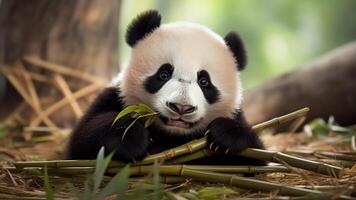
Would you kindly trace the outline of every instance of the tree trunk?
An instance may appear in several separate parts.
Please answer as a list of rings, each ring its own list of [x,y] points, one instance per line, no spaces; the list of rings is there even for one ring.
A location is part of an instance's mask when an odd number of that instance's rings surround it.
[[[311,107],[307,120],[319,117],[326,119],[330,116],[333,115],[338,123],[342,125],[356,124],[356,42],[342,47],[318,59],[314,62],[300,69],[273,79],[247,93],[244,99],[243,107],[245,111],[247,118],[250,123],[254,124],[288,113],[306,106]]]
[[[30,1],[14,0],[2,0],[0,3],[0,66],[6,64],[10,65],[17,61],[22,59],[25,55],[34,55],[45,60],[58,64],[75,68],[102,78],[109,78],[118,71],[118,23],[120,0],[110,0],[105,2],[98,0],[64,0],[56,1],[34,0]],[[11,111],[21,99],[11,86],[7,83],[4,95],[0,98],[0,102],[7,102],[15,105],[0,103],[0,117],[8,114],[6,111]]]

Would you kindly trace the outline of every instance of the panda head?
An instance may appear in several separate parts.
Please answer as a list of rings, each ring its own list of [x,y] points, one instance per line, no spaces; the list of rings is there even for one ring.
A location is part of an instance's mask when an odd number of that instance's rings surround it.
[[[202,25],[184,22],[172,23],[161,25],[161,15],[156,11],[149,11],[140,15],[132,22],[127,31],[126,38],[127,43],[132,47],[132,53],[128,65],[120,74],[117,82],[124,98],[126,105],[144,103],[160,113],[159,119],[155,121],[156,126],[172,134],[189,134],[204,129],[213,120],[218,117],[231,117],[234,111],[240,107],[241,99],[241,89],[239,71],[243,69],[246,63],[246,57],[243,44],[238,34],[234,32],[229,33],[223,38]]]

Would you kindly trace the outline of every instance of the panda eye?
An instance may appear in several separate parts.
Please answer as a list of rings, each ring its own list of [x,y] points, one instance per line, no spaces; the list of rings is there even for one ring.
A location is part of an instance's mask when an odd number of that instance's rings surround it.
[[[203,77],[199,79],[198,83],[201,87],[205,87],[208,86],[209,82],[209,80],[207,78]]]
[[[171,77],[170,73],[164,70],[165,71],[160,72],[159,77],[162,81],[166,81],[170,79]]]

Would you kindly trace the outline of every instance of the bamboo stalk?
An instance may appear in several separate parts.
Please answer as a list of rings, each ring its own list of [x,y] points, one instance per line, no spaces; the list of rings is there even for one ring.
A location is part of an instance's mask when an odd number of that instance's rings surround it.
[[[278,126],[282,124],[297,118],[302,117],[306,115],[310,109],[307,107],[301,109],[283,116],[274,118],[274,119],[261,123],[257,125],[253,126],[253,128],[255,131],[259,131],[266,128],[267,127],[276,126],[276,125]]]
[[[353,168],[351,167],[356,166],[356,162],[354,161],[337,160],[325,159],[323,159],[322,161],[336,166],[340,166],[348,168]]]
[[[302,188],[296,188],[280,184],[272,183],[255,179],[226,174],[204,171],[200,171],[188,169],[181,169],[181,176],[186,177],[193,178],[194,180],[215,182],[228,184],[246,189],[250,189],[254,190],[271,192],[269,191],[278,191],[278,193],[282,195],[293,196],[307,196],[311,199],[329,199],[332,197],[325,193],[319,191],[306,189]],[[341,195],[342,196],[338,196],[338,199],[352,199],[352,197],[345,196]]]
[[[273,162],[281,163],[281,161],[282,161],[291,166],[323,174],[339,178],[343,175],[343,168],[316,161],[313,161],[289,155],[279,152],[264,150],[258,149],[248,148],[239,153],[238,155],[246,157],[251,158]]]
[[[186,169],[217,172],[228,173],[240,174],[247,173],[260,173],[283,172],[291,172],[288,168],[280,165],[274,166],[235,166],[205,165],[161,165],[159,167],[160,173],[166,174],[164,173],[176,173],[177,170]],[[89,174],[94,172],[95,167],[72,167],[48,168],[48,173],[71,175],[69,174]],[[132,166],[130,169],[130,175],[144,175],[153,171],[155,166],[151,165],[144,165],[142,166]],[[14,167],[6,168],[11,172],[19,172],[36,173],[34,174],[43,173],[44,167],[40,166],[32,167],[18,168]],[[123,167],[111,167],[107,169],[107,174],[114,175],[121,171]]]
[[[180,156],[185,154],[192,153],[205,147],[206,146],[206,142],[205,139],[201,139],[197,140],[194,140],[190,142],[177,147],[176,148],[167,150],[157,154],[151,155],[147,157],[142,161],[137,164],[144,165],[150,164],[154,163],[155,160],[166,160]]]
[[[240,174],[247,173],[260,173],[283,172],[290,172],[290,169],[280,165],[274,166],[231,166],[209,165],[160,165],[159,167],[160,173],[165,172],[169,173],[174,170],[174,174],[176,170],[187,169],[202,171],[206,171],[226,173]],[[155,166],[149,165],[146,166],[131,166],[130,171],[131,175],[143,175],[153,171]],[[107,172],[108,174],[112,174],[114,175],[119,172],[123,168],[108,168]]]
[[[331,158],[337,160],[354,161],[356,161],[356,156],[354,155],[350,155],[349,153],[349,155],[333,152],[316,152],[313,154],[317,157],[322,158]]]
[[[190,154],[183,155],[176,158],[171,159],[166,161],[167,164],[179,164],[187,162],[194,160],[195,160],[209,156],[213,154],[212,151],[211,151],[207,149],[202,149],[200,150],[199,150]]]
[[[52,168],[56,168],[73,167],[95,167],[96,161],[97,160],[54,160],[50,161],[21,161],[13,163],[15,167],[19,169],[27,167],[40,167],[42,168],[47,167],[48,169]],[[116,161],[111,161],[109,165],[109,167],[121,167],[126,165],[126,164]]]

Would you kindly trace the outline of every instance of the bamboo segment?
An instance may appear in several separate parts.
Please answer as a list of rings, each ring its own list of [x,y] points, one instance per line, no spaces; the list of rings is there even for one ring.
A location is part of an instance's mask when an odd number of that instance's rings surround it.
[[[289,155],[279,152],[257,149],[248,148],[239,153],[240,156],[242,156],[256,159],[269,161],[272,162],[277,162],[279,163],[284,162],[289,165],[295,167],[327,175],[339,178],[340,177],[342,176],[343,172],[343,168],[342,168],[324,163],[315,161],[308,160]]]
[[[54,160],[50,161],[25,161],[21,162],[21,161],[13,163],[15,167],[21,169],[21,168],[30,167],[43,167],[41,168],[47,167],[48,169],[53,168],[75,167],[95,167],[96,161],[97,160]],[[121,167],[126,165],[126,164],[118,162],[119,161],[111,161],[109,165],[109,167]]]
[[[190,154],[185,155],[177,157],[169,160],[165,162],[168,164],[177,164],[184,163],[190,161],[195,160],[209,156],[213,154],[213,152],[207,149],[203,149],[199,150]]]
[[[324,193],[318,191],[300,188],[295,188],[284,185],[273,183],[271,183],[255,179],[248,178],[231,175],[205,171],[200,171],[188,169],[182,169],[181,176],[186,177],[192,178],[195,180],[203,181],[216,182],[228,184],[242,188],[268,192],[273,191],[279,191],[279,194],[283,195],[294,196],[304,196],[309,195],[307,196],[311,198],[324,199],[330,198]]]
[[[167,150],[157,154],[151,155],[147,157],[142,161],[136,164],[145,165],[154,163],[155,160],[167,160],[182,155],[195,152],[196,151],[202,149],[206,146],[206,142],[204,138],[198,140],[194,140],[190,142],[177,147],[176,148]]]
[[[176,175],[177,171],[181,171],[183,169],[188,169],[202,171],[208,171],[226,173],[240,174],[247,173],[260,173],[283,172],[290,172],[290,169],[280,165],[281,166],[235,166],[205,165],[160,165],[159,168],[161,174],[168,175]],[[134,166],[130,168],[131,175],[144,175],[153,171],[155,166],[149,165],[146,166]],[[114,175],[119,172],[123,168],[109,168],[107,171],[108,174]]]
[[[241,174],[246,173],[260,173],[283,172],[290,172],[290,169],[280,165],[281,166],[236,166],[204,165],[159,165],[160,173],[167,175],[174,175],[183,169],[187,169],[203,171],[207,171],[227,173]],[[91,167],[69,166],[71,167],[48,168],[48,173],[59,174],[68,174],[66,175],[75,174],[89,174],[94,172],[95,167]],[[146,165],[142,166],[132,166],[130,169],[130,175],[144,175],[149,173],[153,171],[155,166],[151,165]],[[6,168],[12,172],[25,172],[29,173],[33,172],[37,173],[39,172],[43,172],[44,167],[39,166],[35,167],[31,166],[32,167],[18,168]],[[107,174],[114,175],[121,171],[123,167],[112,167],[107,169]]]
[[[283,116],[279,117],[273,119],[256,125],[252,127],[255,131],[259,131],[266,128],[267,127],[275,126],[276,125],[278,126],[282,124],[297,118],[305,116],[309,111],[310,109],[307,107],[301,109]]]

